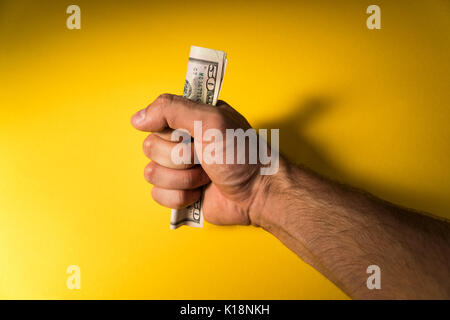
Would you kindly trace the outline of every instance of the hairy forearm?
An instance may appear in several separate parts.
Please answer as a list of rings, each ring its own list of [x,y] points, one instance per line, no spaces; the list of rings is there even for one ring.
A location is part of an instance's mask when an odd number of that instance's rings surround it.
[[[434,219],[390,204],[363,193],[326,180],[307,170],[290,165],[283,161],[278,174],[267,179],[264,185],[264,203],[252,221],[273,234],[304,260],[332,281],[352,298],[450,298],[450,228],[447,222]],[[366,280],[370,275],[365,272],[369,265],[378,265],[381,270],[382,285],[380,290],[369,290],[366,285]]]

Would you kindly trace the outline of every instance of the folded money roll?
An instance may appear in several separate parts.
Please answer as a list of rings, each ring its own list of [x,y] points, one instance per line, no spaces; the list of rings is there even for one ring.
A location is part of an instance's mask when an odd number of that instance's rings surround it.
[[[216,105],[221,87],[227,62],[226,53],[222,51],[199,47],[191,46],[183,96],[191,100],[202,102],[207,104]],[[171,214],[170,228],[175,229],[183,225],[195,227],[203,227],[202,197],[199,201],[185,208],[179,209],[172,209]]]

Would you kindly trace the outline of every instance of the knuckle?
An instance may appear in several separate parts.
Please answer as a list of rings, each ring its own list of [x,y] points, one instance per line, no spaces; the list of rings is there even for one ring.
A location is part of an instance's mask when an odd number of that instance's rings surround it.
[[[159,199],[157,188],[154,187],[151,192],[152,196],[152,197],[156,202],[161,203]]]
[[[144,172],[144,176],[149,183],[153,183],[154,181],[154,175],[155,168],[153,164],[151,163],[150,163],[145,167]]]
[[[208,120],[211,124],[212,127],[219,128],[223,127],[225,121],[224,120],[224,116],[220,110],[216,109],[212,109],[208,118]]]
[[[160,105],[165,106],[169,104],[170,104],[173,99],[174,96],[170,94],[166,93],[162,93],[164,94],[159,95],[157,99],[156,100]]]
[[[151,135],[147,136],[143,143],[143,151],[146,156],[150,157],[152,153],[152,150],[154,146],[155,141],[155,137],[152,133]]]

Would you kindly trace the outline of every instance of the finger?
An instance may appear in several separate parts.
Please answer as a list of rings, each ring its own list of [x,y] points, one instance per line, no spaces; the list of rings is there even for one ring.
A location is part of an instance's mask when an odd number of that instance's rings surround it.
[[[199,166],[184,170],[177,170],[164,167],[154,162],[150,162],[146,167],[144,171],[144,175],[146,180],[157,187],[167,189],[176,189],[180,190],[187,189],[195,189],[204,185],[211,181],[203,169]]]
[[[183,158],[183,155],[180,146],[184,146],[178,143],[165,140],[154,134],[150,134],[144,141],[143,146],[143,150],[145,155],[150,159],[154,161],[162,166],[175,169],[185,169],[194,166],[194,145],[191,143],[188,144],[186,149],[189,150],[189,154],[186,155],[186,158]],[[180,158],[187,159],[179,163],[175,163],[176,159],[171,158],[173,157],[172,152]]]
[[[177,139],[172,139],[172,134],[174,131],[173,129],[167,128],[159,132],[155,132],[151,133],[154,134],[158,136],[163,139],[168,141],[178,142],[183,139],[182,138],[181,136],[178,140],[178,141],[175,140]]]
[[[179,96],[167,94],[162,94],[156,100],[145,109],[138,112],[133,116],[131,121],[134,127],[139,130],[146,131],[158,132],[168,127],[174,129],[186,129],[194,138],[194,121],[209,122],[212,127],[216,126],[215,122],[221,122],[221,117],[219,111],[209,105],[192,101],[188,99]]]
[[[183,208],[195,202],[200,199],[202,192],[202,188],[191,190],[181,190],[165,189],[157,187],[154,187],[152,191],[152,196],[155,201],[162,205],[170,208],[177,209]]]

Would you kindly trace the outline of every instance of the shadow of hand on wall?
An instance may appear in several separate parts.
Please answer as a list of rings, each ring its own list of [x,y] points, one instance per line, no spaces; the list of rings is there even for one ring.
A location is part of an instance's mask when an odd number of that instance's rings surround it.
[[[337,167],[325,150],[315,143],[306,133],[309,127],[321,118],[332,106],[333,99],[325,97],[311,97],[298,104],[290,113],[283,117],[269,122],[261,123],[257,128],[279,129],[279,143],[280,153],[293,163],[304,165],[323,175],[327,176],[334,179],[341,178],[342,172]],[[268,136],[270,139],[270,132]]]
[[[387,183],[381,178],[374,181],[363,176],[357,176],[350,170],[346,170],[338,166],[326,149],[322,147],[307,134],[309,127],[320,121],[323,116],[333,107],[334,100],[327,97],[318,97],[320,96],[307,99],[298,104],[298,106],[285,116],[279,119],[258,124],[256,128],[271,129],[279,129],[280,149],[280,153],[293,163],[306,166],[316,172],[323,176],[366,191],[388,201],[412,208],[420,210],[430,211],[441,216],[449,218],[448,212],[450,205],[448,198],[443,198],[439,194],[418,188],[413,187],[408,189],[399,187],[401,183],[394,185]],[[270,138],[270,132],[267,137]]]

